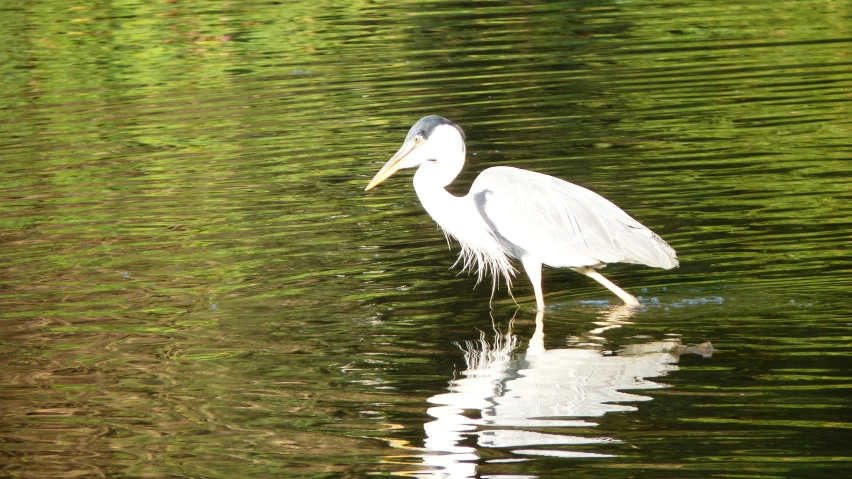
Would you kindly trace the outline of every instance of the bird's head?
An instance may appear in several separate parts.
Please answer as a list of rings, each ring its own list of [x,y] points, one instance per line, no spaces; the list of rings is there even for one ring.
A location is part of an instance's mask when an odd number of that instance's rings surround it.
[[[442,177],[448,177],[444,185],[449,184],[458,173],[464,161],[465,146],[464,139],[464,133],[460,127],[448,119],[435,115],[430,115],[420,119],[410,129],[403,144],[388,162],[380,169],[364,190],[371,189],[392,175],[398,170],[422,166],[435,167],[435,173]]]

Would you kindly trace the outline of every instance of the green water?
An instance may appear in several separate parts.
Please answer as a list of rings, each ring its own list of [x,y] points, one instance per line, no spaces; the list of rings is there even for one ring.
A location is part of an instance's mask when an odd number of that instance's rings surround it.
[[[732,478],[845,477],[852,471],[850,449],[850,350],[852,119],[852,13],[845,2],[651,2],[161,1],[0,2],[0,385],[0,477],[370,477],[395,474],[422,477]],[[647,307],[627,315],[605,289],[572,271],[545,270],[548,309],[537,329],[532,292],[525,277],[516,280],[517,307],[503,288],[489,307],[489,286],[449,268],[456,256],[416,199],[409,174],[403,171],[368,193],[362,188],[401,143],[410,124],[429,113],[458,121],[468,135],[468,166],[450,190],[463,194],[480,170],[502,163],[552,174],[598,191],[665,238],[678,252],[681,268],[665,271],[627,265],[607,266],[608,278],[640,297]]]

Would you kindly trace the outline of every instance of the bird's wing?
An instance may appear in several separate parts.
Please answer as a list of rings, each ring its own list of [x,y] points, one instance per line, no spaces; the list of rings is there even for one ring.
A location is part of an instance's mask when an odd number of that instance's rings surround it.
[[[469,193],[480,213],[501,241],[508,242],[515,256],[532,255],[545,264],[558,267],[579,267],[614,262],[636,263],[665,268],[678,266],[675,252],[665,241],[605,198],[587,189],[548,175],[510,167],[494,167],[485,170],[476,179]]]

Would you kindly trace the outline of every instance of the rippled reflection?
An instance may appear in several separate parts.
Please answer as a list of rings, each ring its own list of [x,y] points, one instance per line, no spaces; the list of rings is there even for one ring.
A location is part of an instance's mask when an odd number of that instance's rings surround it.
[[[537,312],[534,332],[525,351],[518,351],[519,340],[512,330],[514,318],[504,334],[495,327],[491,341],[483,333],[478,342],[467,342],[462,346],[466,367],[460,377],[451,381],[447,392],[428,398],[432,406],[427,413],[435,419],[425,425],[426,439],[423,460],[432,474],[444,477],[476,477],[481,448],[507,448],[522,461],[525,456],[578,457],[614,457],[604,446],[621,442],[614,437],[564,434],[561,430],[568,427],[588,428],[598,425],[586,418],[600,417],[607,413],[633,411],[637,406],[625,404],[651,400],[650,397],[623,391],[657,389],[667,385],[647,379],[660,377],[677,368],[676,364],[682,352],[695,352],[708,356],[713,352],[709,342],[697,348],[684,348],[677,339],[631,344],[616,352],[606,352],[592,346],[607,329],[620,327],[631,315],[630,309],[622,307],[611,311],[598,327],[573,340],[580,343],[585,339],[585,347],[545,349],[543,312]],[[576,446],[603,446],[594,451]],[[559,427],[559,433],[541,431]]]
[[[692,1],[380,2],[312,1],[10,1],[2,1],[0,59],[0,477],[202,477],[212,479],[290,477],[367,477],[425,468],[424,459],[463,466],[461,447],[478,462],[476,473],[615,479],[631,474],[646,477],[846,477],[852,460],[844,434],[850,430],[849,293],[852,289],[850,119],[849,2]],[[448,269],[448,247],[415,198],[409,176],[370,196],[362,189],[416,118],[433,113],[453,118],[467,129],[469,164],[452,193],[463,194],[480,171],[505,164],[548,174],[594,189],[664,236],[678,251],[683,267],[667,271],[613,265],[606,274],[649,306],[636,316],[588,326],[608,294],[572,272],[548,274],[548,289],[566,321],[547,318],[547,346],[569,352],[528,350],[533,317],[517,321],[516,333],[469,350],[469,372],[445,390],[460,354],[452,344],[486,322],[487,293]],[[591,401],[563,405],[557,417],[534,417],[511,395],[537,386],[551,362],[592,368],[644,355],[604,355],[614,345],[664,339],[673,326],[690,345],[708,338],[726,352],[707,362],[684,356],[675,375],[653,379],[676,358],[654,365],[646,378],[672,387],[646,392],[621,388],[620,394],[655,396],[651,403]],[[526,450],[620,455],[609,459],[574,460],[520,454]],[[546,436],[619,439],[618,443],[545,444]],[[573,416],[582,408],[605,410],[631,405],[640,410],[602,416]],[[543,427],[532,421],[599,422],[597,427]],[[433,406],[442,419],[424,416],[428,397],[444,393]],[[548,372],[570,386],[567,366]],[[525,277],[515,291],[532,301]],[[507,426],[512,410],[525,425]],[[504,288],[494,303],[511,304]],[[431,451],[423,451],[427,421]]]

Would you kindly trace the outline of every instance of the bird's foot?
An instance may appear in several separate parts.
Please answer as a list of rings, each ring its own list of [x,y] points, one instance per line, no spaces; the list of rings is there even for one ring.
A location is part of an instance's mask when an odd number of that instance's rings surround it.
[[[631,295],[625,293],[624,297],[620,295],[625,304],[625,306],[633,308],[637,308],[642,306],[642,305],[638,300],[637,298]]]

